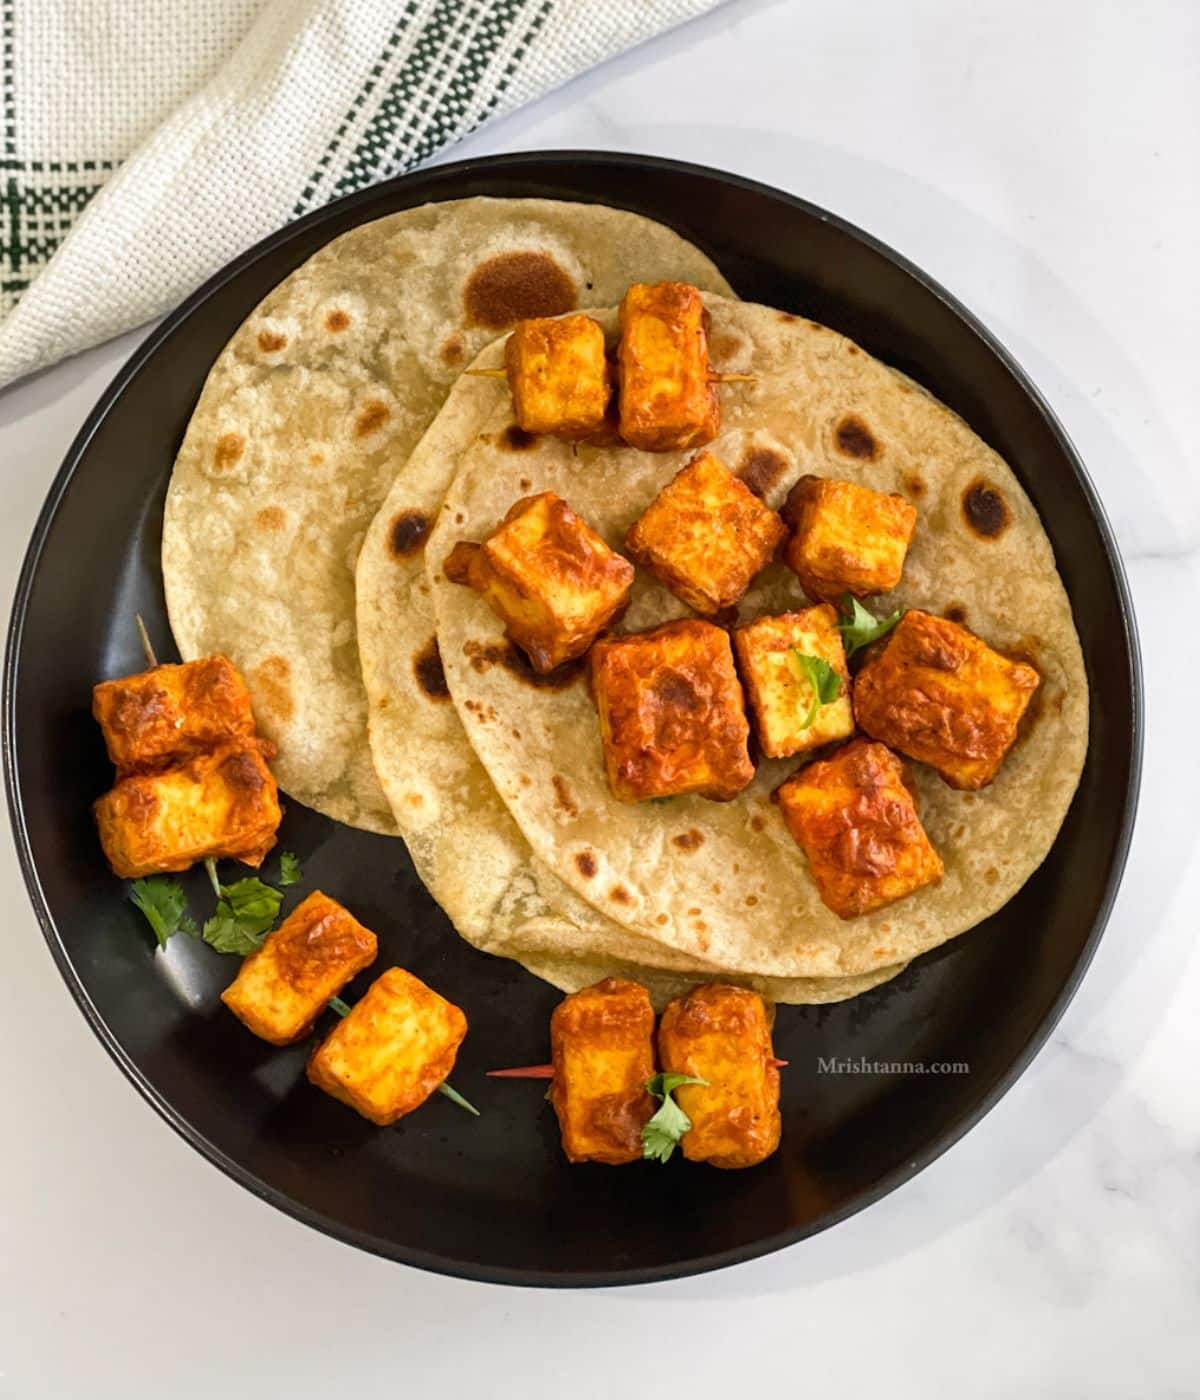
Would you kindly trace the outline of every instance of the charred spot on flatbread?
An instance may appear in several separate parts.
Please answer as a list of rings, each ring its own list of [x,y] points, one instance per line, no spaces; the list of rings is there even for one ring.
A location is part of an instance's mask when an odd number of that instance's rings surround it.
[[[337,334],[344,332],[352,324],[352,316],[344,309],[335,307],[328,312],[325,318],[325,327],[330,333]]]
[[[291,682],[291,665],[285,657],[271,654],[251,670],[249,677],[256,710],[277,722],[287,723],[295,716],[295,702]]]
[[[388,545],[390,553],[397,558],[406,558],[412,556],[423,547],[429,535],[432,525],[430,518],[420,511],[408,510],[397,513],[392,520],[388,528]]]
[[[436,636],[431,636],[425,644],[413,655],[413,667],[418,684],[425,695],[434,700],[443,701],[451,698]]]
[[[904,488],[908,495],[917,500],[923,498],[927,488],[924,480],[917,472],[911,472],[906,475],[903,482]]]
[[[698,828],[691,828],[687,831],[676,835],[671,838],[673,844],[680,850],[686,853],[691,853],[699,849],[705,839],[704,835]]]
[[[841,418],[835,426],[834,435],[835,444],[839,452],[848,457],[863,461],[875,461],[879,454],[879,445],[869,427],[857,414],[847,414]]]
[[[725,331],[715,336],[709,343],[710,357],[715,366],[725,369],[741,362],[747,357],[751,347],[749,339],[739,331]]]
[[[523,429],[515,423],[508,426],[500,436],[500,446],[505,449],[513,451],[527,451],[538,442],[538,436]]]
[[[360,438],[369,436],[379,431],[391,416],[391,409],[380,399],[374,398],[366,401],[362,406],[355,421],[355,437]]]
[[[465,344],[462,336],[458,332],[453,332],[444,339],[440,348],[440,357],[445,364],[452,366],[460,364],[465,356]]]
[[[544,674],[535,671],[524,652],[511,641],[484,643],[469,641],[464,645],[464,652],[474,670],[478,673],[486,672],[492,665],[499,664],[520,680],[537,689],[562,690],[575,683],[582,673],[583,659],[572,660]]]
[[[562,775],[555,773],[552,778],[556,806],[567,818],[576,818],[579,814],[579,809],[567,780]]]
[[[260,350],[265,353],[275,353],[285,348],[288,342],[287,336],[269,329],[262,329],[257,336],[257,343]]]
[[[478,266],[468,280],[463,292],[464,308],[468,323],[502,330],[522,319],[559,315],[576,308],[577,290],[571,275],[546,251],[525,250],[508,252],[493,256]]]
[[[575,854],[574,862],[581,876],[586,879],[592,879],[598,872],[598,864],[594,852],[588,848]]]
[[[775,448],[760,445],[749,447],[740,460],[737,474],[744,484],[757,496],[764,499],[789,470],[790,464],[786,456]]]
[[[1003,495],[996,487],[982,478],[976,478],[965,490],[962,497],[963,516],[968,527],[978,538],[990,540],[998,538],[1008,527],[1011,521],[1011,513]]]
[[[239,432],[228,432],[221,435],[216,441],[213,458],[213,468],[218,471],[230,470],[240,459],[245,449],[247,439]]]
[[[256,513],[255,522],[258,528],[265,533],[277,533],[283,530],[286,524],[286,514],[280,506],[270,505],[261,509]]]

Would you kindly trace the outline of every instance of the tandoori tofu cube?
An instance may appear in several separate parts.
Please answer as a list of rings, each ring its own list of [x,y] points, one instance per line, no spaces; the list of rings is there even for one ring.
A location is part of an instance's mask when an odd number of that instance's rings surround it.
[[[621,303],[618,360],[619,423],[621,436],[630,446],[652,452],[680,451],[704,445],[716,437],[721,421],[720,406],[711,377],[707,337],[707,313],[698,290],[687,283],[631,284]]]
[[[613,393],[613,379],[606,355],[603,327],[587,315],[576,314],[558,318],[537,318],[519,322],[506,343],[505,360],[517,424],[528,433],[550,435],[570,441],[585,440],[604,430],[607,410]]]
[[[238,670],[225,656],[215,655],[180,665],[166,664],[123,678],[102,682],[93,688],[93,713],[102,730],[109,756],[120,776],[164,768],[202,752],[253,736],[254,724],[249,693]]]
[[[257,741],[245,746],[219,749],[195,757],[166,771],[125,777],[94,804],[102,847],[115,875],[131,879],[158,872],[181,871],[206,858],[233,858],[257,867],[273,845],[282,814],[276,784]]]
[[[680,1085],[672,1095],[693,1124],[680,1143],[685,1157],[721,1168],[743,1168],[761,1163],[777,1149],[781,1137],[780,1078],[771,1041],[771,1016],[761,996],[752,990],[715,983],[696,987],[685,996],[670,1002],[662,1015],[657,1037],[660,1065],[664,1072],[682,1073],[708,1082],[704,1085]]]
[[[550,1097],[560,1125],[563,1149],[570,1162],[594,1161],[615,1166],[642,1158],[642,1128],[656,1109],[646,1087],[655,1070],[653,1044],[655,1015],[647,990],[638,983],[610,977],[567,997],[553,1011],[550,1024],[553,1073]]]
[[[931,765],[952,788],[979,789],[991,782],[1015,739],[1019,723],[1041,679],[1033,666],[1003,656],[962,625],[918,610],[909,610],[878,649],[869,654],[854,683],[854,705],[857,722],[863,730],[905,755]]]
[[[464,1013],[406,970],[394,966],[383,973],[311,1056],[307,1071],[310,1081],[378,1125],[387,1127],[422,1104],[449,1075],[468,1026]]]
[[[787,531],[779,516],[766,505],[712,453],[703,452],[686,465],[670,481],[626,534],[626,546],[631,557],[650,571],[679,598],[701,614],[713,615],[737,603],[758,573],[767,566]]]
[[[650,631],[601,639],[591,654],[593,690],[598,710],[604,759],[610,788],[616,800],[628,802],[692,793],[718,800],[731,800],[751,782],[755,771],[747,749],[749,728],[728,634],[713,624],[693,619],[665,624]]]
[[[626,606],[635,571],[630,562],[613,550],[552,491],[516,501],[497,530],[483,544],[458,543],[444,562],[445,577],[480,591],[505,626],[506,634],[527,653],[534,668],[543,674],[584,653],[597,635]]]
[[[780,786],[777,795],[785,824],[806,855],[821,899],[838,917],[849,919],[889,904],[941,878],[944,866],[921,824],[903,761],[882,744],[858,738],[825,759],[812,762]]]
[[[246,957],[237,976],[221,996],[223,1001],[253,1033],[272,1044],[287,1045],[305,1037],[328,1002],[357,974],[376,959],[377,936],[359,923],[341,904],[317,890],[300,903],[278,928],[269,933],[260,949]]]
[[[794,485],[782,514],[794,530],[783,553],[786,563],[794,570],[806,592],[816,600],[834,601],[848,592],[858,597],[885,592],[899,585],[918,510],[901,495],[882,493],[851,482],[806,476]]]
[[[827,603],[777,616],[764,616],[734,630],[734,645],[760,748],[766,757],[785,757],[849,737],[854,733],[850,680],[836,610]],[[822,683],[832,698],[822,700]]]

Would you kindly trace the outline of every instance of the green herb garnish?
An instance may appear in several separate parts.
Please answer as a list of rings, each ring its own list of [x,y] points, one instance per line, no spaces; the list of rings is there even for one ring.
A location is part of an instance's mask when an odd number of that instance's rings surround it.
[[[481,1116],[479,1110],[447,1082],[444,1081],[436,1087],[440,1093],[454,1103],[476,1117]]]
[[[221,885],[216,914],[204,923],[201,935],[203,940],[219,952],[246,955],[257,950],[277,918],[282,898],[282,892],[254,877],[249,877],[229,886]]]
[[[302,878],[301,864],[298,857],[292,852],[284,851],[280,857],[280,869],[279,884],[285,888],[299,882]]]
[[[153,929],[160,948],[165,948],[169,939],[178,931],[196,937],[197,927],[187,908],[186,895],[179,881],[163,875],[156,875],[134,881],[129,890],[129,898],[143,914]]]
[[[801,728],[806,730],[814,723],[819,708],[836,700],[841,692],[841,677],[837,670],[822,658],[802,653],[794,647],[789,654],[794,667],[801,678],[807,680],[814,692],[811,706]]]
[[[885,619],[878,619],[851,594],[846,593],[842,602],[843,616],[838,625],[841,632],[847,660],[859,651],[888,633],[898,623],[903,613],[898,609]]]
[[[691,1120],[673,1099],[672,1094],[679,1086],[690,1084],[707,1086],[708,1081],[681,1073],[659,1072],[647,1080],[646,1089],[651,1095],[662,1100],[661,1106],[644,1126],[642,1131],[643,1159],[667,1162],[682,1137],[692,1126]]]

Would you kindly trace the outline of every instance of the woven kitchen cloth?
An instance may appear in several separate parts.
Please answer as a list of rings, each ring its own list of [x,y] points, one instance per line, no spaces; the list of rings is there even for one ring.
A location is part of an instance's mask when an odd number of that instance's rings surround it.
[[[174,304],[231,257],[300,214],[379,179],[411,169],[491,118],[512,110],[628,47],[712,8],[718,0],[185,0],[1,0],[3,200],[0,229],[0,386],[146,320]]]

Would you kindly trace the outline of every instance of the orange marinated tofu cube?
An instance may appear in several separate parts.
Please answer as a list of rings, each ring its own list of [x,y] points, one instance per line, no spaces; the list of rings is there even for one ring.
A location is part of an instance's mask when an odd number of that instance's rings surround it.
[[[850,681],[837,614],[828,603],[776,616],[764,616],[734,630],[734,645],[760,748],[768,758],[786,757],[852,736],[854,729]],[[823,704],[802,656],[822,661],[837,674],[837,696]]]
[[[598,710],[606,773],[614,798],[626,802],[691,793],[727,801],[748,786],[755,773],[747,748],[749,728],[728,634],[713,624],[693,619],[665,624],[650,631],[601,639],[592,651],[592,684]]]
[[[785,561],[797,574],[804,589],[815,600],[834,601],[848,592],[860,597],[894,589],[901,580],[904,563],[917,520],[917,509],[899,494],[885,494],[851,482],[806,476],[793,487],[783,514],[794,530],[784,552]]]
[[[674,476],[627,533],[626,546],[630,556],[697,612],[711,616],[737,603],[755,578],[770,561],[787,532],[779,516],[767,506],[711,452],[700,453]]]
[[[224,1003],[253,1033],[275,1045],[291,1044],[307,1035],[329,1000],[376,958],[377,942],[375,934],[360,924],[342,905],[318,890],[298,905],[279,927],[269,933],[260,949],[246,957],[237,976],[221,996]]]
[[[707,336],[708,316],[698,289],[688,283],[631,284],[621,303],[618,360],[619,432],[625,443],[649,452],[681,451],[704,445],[716,436],[721,422],[720,405],[710,375]]]
[[[109,756],[120,776],[168,767],[201,752],[253,737],[255,727],[248,690],[238,670],[225,656],[216,655],[183,664],[164,664],[136,674],[98,684],[93,689],[93,713],[102,730]]]
[[[626,607],[635,571],[629,561],[617,553],[552,491],[516,501],[497,530],[481,545],[459,543],[443,564],[448,579],[464,583],[480,592],[504,624],[507,635],[527,653],[534,668],[543,674],[584,653],[599,632]]]
[[[785,824],[806,855],[821,899],[832,911],[845,920],[885,906],[941,878],[944,866],[922,827],[902,760],[882,744],[859,738],[837,750],[828,758],[810,763],[781,785],[777,794]]]
[[[394,966],[383,973],[311,1056],[307,1071],[310,1081],[378,1125],[387,1127],[422,1104],[450,1074],[468,1026],[464,1013],[406,970]]]
[[[505,360],[517,423],[525,432],[551,435],[571,441],[583,440],[603,431],[614,386],[606,355],[604,332],[599,323],[586,315],[576,314],[558,318],[537,318],[519,322],[506,343]]]
[[[659,1061],[664,1072],[682,1073],[708,1082],[703,1085],[680,1085],[673,1096],[692,1124],[681,1141],[684,1157],[723,1168],[742,1168],[758,1164],[776,1151],[781,1137],[780,1077],[771,1041],[771,1017],[763,998],[752,990],[715,983],[700,986],[666,1006],[658,1031]]]
[[[878,648],[869,653],[855,680],[854,705],[857,722],[864,731],[904,754],[933,766],[951,787],[978,790],[992,781],[1016,737],[1018,725],[1041,679],[1033,666],[1003,656],[962,625],[918,610],[909,610]]]
[[[654,1074],[653,1040],[655,1015],[647,990],[638,983],[610,977],[567,997],[552,1013],[550,1029],[554,1072],[550,1097],[560,1125],[563,1149],[570,1162],[594,1161],[614,1165],[639,1160],[643,1154],[641,1132],[656,1107],[645,1086]]]
[[[158,872],[181,871],[206,858],[232,857],[256,867],[272,847],[282,815],[275,781],[256,742],[246,746],[214,750],[164,771],[125,777],[94,804],[102,847],[115,875],[131,879]]]

